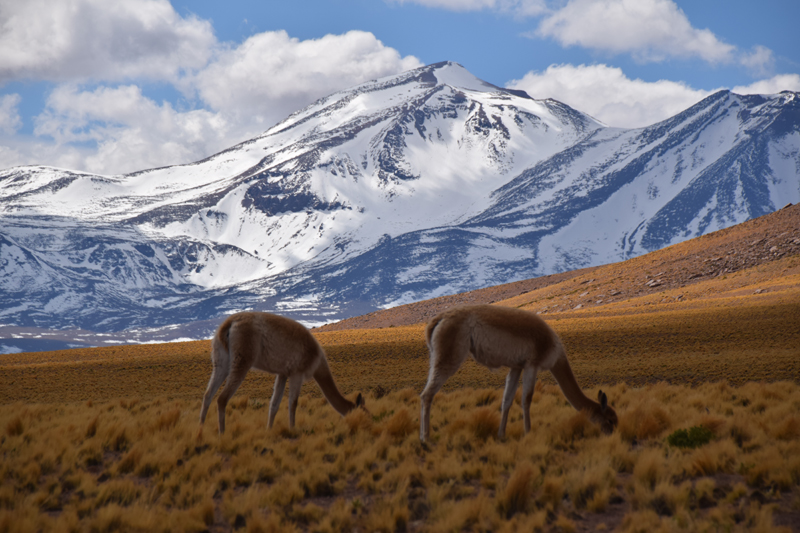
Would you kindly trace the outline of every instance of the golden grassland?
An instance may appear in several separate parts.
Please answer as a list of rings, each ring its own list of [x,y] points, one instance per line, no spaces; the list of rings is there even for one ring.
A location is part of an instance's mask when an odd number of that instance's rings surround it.
[[[418,443],[419,398],[429,369],[422,325],[379,329],[317,332],[339,387],[350,396],[365,391],[369,413],[357,410],[342,419],[324,400],[314,382],[303,385],[296,429],[288,429],[285,401],[272,432],[266,429],[267,405],[272,392],[272,376],[251,372],[229,406],[227,435],[217,437],[215,405],[201,435],[197,435],[200,400],[210,374],[209,341],[0,355],[0,531],[612,531],[800,531],[800,260],[797,256],[698,283],[612,302],[604,301],[613,288],[605,282],[576,278],[500,302],[540,313],[564,339],[575,375],[591,397],[601,385],[621,419],[618,430],[607,437],[568,404],[548,373],[542,375],[532,402],[532,433],[523,436],[518,397],[504,441],[496,440],[504,372],[492,373],[469,360],[433,401],[431,444]],[[667,442],[675,430],[705,427],[712,441],[694,448],[681,448]]]
[[[432,443],[423,446],[418,440],[418,390],[404,389],[368,399],[369,413],[359,409],[342,418],[322,399],[306,395],[299,400],[297,428],[288,429],[286,410],[282,410],[272,431],[267,431],[265,401],[237,395],[229,409],[228,432],[220,439],[212,422],[198,435],[198,401],[163,397],[60,404],[7,404],[0,407],[0,480],[0,531],[271,531],[569,531],[592,530],[647,531],[776,531],[800,517],[800,388],[795,382],[749,383],[737,388],[721,382],[697,386],[658,384],[635,388],[620,383],[606,389],[620,416],[619,430],[608,436],[568,405],[557,386],[539,384],[533,399],[533,431],[523,436],[520,409],[513,410],[506,439],[496,441],[501,393],[493,389],[463,389],[438,395],[434,404]],[[711,442],[695,449],[670,446],[665,438],[674,430],[703,425],[713,434]]]

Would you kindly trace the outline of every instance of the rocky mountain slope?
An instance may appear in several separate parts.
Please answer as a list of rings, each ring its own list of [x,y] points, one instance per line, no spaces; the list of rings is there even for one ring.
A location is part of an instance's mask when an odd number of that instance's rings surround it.
[[[768,213],[800,198],[800,100],[795,93],[749,97],[721,91],[667,121],[634,131],[610,128],[555,100],[540,100],[481,81],[455,63],[440,63],[333,94],[290,116],[260,136],[194,164],[148,170],[123,176],[100,176],[42,167],[22,167],[0,171],[0,336],[47,331],[96,344],[205,337],[224,314],[248,308],[276,311],[316,325],[375,309],[629,258]]]
[[[341,266],[310,269],[314,280],[336,277],[330,297],[346,294],[350,300],[376,293],[396,304],[417,300],[422,296],[453,293],[484,286],[622,260],[766,214],[800,199],[800,109],[796,95],[786,94],[772,99],[740,96],[723,92],[708,98],[675,118],[648,128],[627,131],[600,129],[553,157],[537,164],[493,192],[494,203],[486,211],[460,224],[404,234]],[[389,273],[389,282],[370,276],[372,272]],[[406,262],[397,261],[398,257],[414,258]],[[787,121],[796,125],[787,130]]]

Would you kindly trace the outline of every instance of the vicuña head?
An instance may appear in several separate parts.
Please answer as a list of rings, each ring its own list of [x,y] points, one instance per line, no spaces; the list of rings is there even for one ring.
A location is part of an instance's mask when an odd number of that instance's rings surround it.
[[[303,382],[312,377],[317,382],[325,397],[335,410],[344,416],[354,408],[364,406],[364,400],[360,392],[355,402],[348,400],[339,392],[329,368],[325,352],[307,328],[292,319],[264,312],[241,312],[228,317],[218,329],[212,341],[211,358],[213,369],[204,397],[200,417],[201,429],[205,419],[210,403],[223,381],[227,381],[217,400],[220,435],[224,433],[226,405],[238,388],[251,368],[276,374],[274,390],[269,409],[268,428],[272,426],[281,401],[287,380],[289,381],[289,426],[294,427],[298,398]]]
[[[550,370],[571,405],[579,410],[586,410],[592,421],[600,425],[604,432],[611,433],[617,424],[617,414],[609,405],[606,394],[600,391],[596,402],[587,397],[581,390],[570,367],[562,342],[556,333],[538,315],[523,310],[491,305],[477,305],[449,309],[433,318],[426,327],[426,339],[430,354],[430,369],[427,383],[421,395],[420,438],[424,443],[430,436],[430,411],[433,398],[448,378],[456,372],[469,355],[477,362],[490,368],[509,367],[501,408],[502,416],[498,434],[500,438],[504,437],[510,408],[521,376],[523,384],[522,397],[524,428],[526,433],[531,430],[530,409],[537,374],[540,369]]]

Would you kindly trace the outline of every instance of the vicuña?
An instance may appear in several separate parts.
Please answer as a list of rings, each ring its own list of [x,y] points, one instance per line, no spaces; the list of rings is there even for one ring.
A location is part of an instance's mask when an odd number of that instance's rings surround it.
[[[427,324],[426,339],[430,354],[430,369],[427,383],[421,395],[420,438],[424,443],[430,436],[430,411],[434,396],[470,355],[479,363],[490,368],[509,367],[502,403],[502,416],[498,434],[500,438],[504,437],[509,413],[521,375],[523,383],[522,400],[525,433],[530,431],[530,408],[537,374],[540,369],[550,370],[571,405],[579,410],[586,410],[593,421],[599,424],[604,432],[611,433],[617,424],[617,414],[609,405],[606,394],[599,390],[597,403],[582,392],[570,367],[563,344],[557,334],[537,315],[527,311],[492,305],[477,305],[453,308],[439,314]]]
[[[341,394],[336,385],[330,370],[324,350],[310,332],[301,324],[289,318],[262,312],[241,312],[228,317],[218,329],[212,341],[211,361],[213,369],[204,397],[200,417],[201,428],[205,420],[211,400],[225,379],[226,383],[217,400],[220,436],[225,432],[225,411],[227,404],[251,368],[276,374],[274,389],[269,408],[268,427],[272,428],[288,378],[289,384],[289,426],[294,427],[298,399],[303,382],[312,377],[317,382],[325,397],[336,411],[344,415],[356,407],[364,407],[364,400],[360,392],[355,402],[350,401]]]

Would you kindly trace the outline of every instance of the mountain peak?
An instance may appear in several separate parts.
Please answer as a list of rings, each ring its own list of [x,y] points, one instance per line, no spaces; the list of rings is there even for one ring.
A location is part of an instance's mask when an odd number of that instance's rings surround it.
[[[423,67],[419,70],[429,75],[428,81],[432,82],[436,85],[446,85],[457,88],[474,91],[495,91],[500,89],[494,85],[486,82],[476,77],[460,64],[448,61],[444,61]]]
[[[317,132],[340,127],[343,120],[365,116],[365,112],[372,115],[390,110],[410,109],[423,105],[434,95],[444,89],[459,100],[466,96],[470,99],[486,97],[492,98],[498,94],[529,101],[525,103],[516,102],[533,114],[547,112],[540,106],[531,106],[533,99],[523,91],[505,89],[479,79],[460,64],[449,61],[442,61],[401,73],[365,82],[355,87],[337,92],[320,99],[291,115],[265,132],[264,137],[287,132],[314,119]]]

